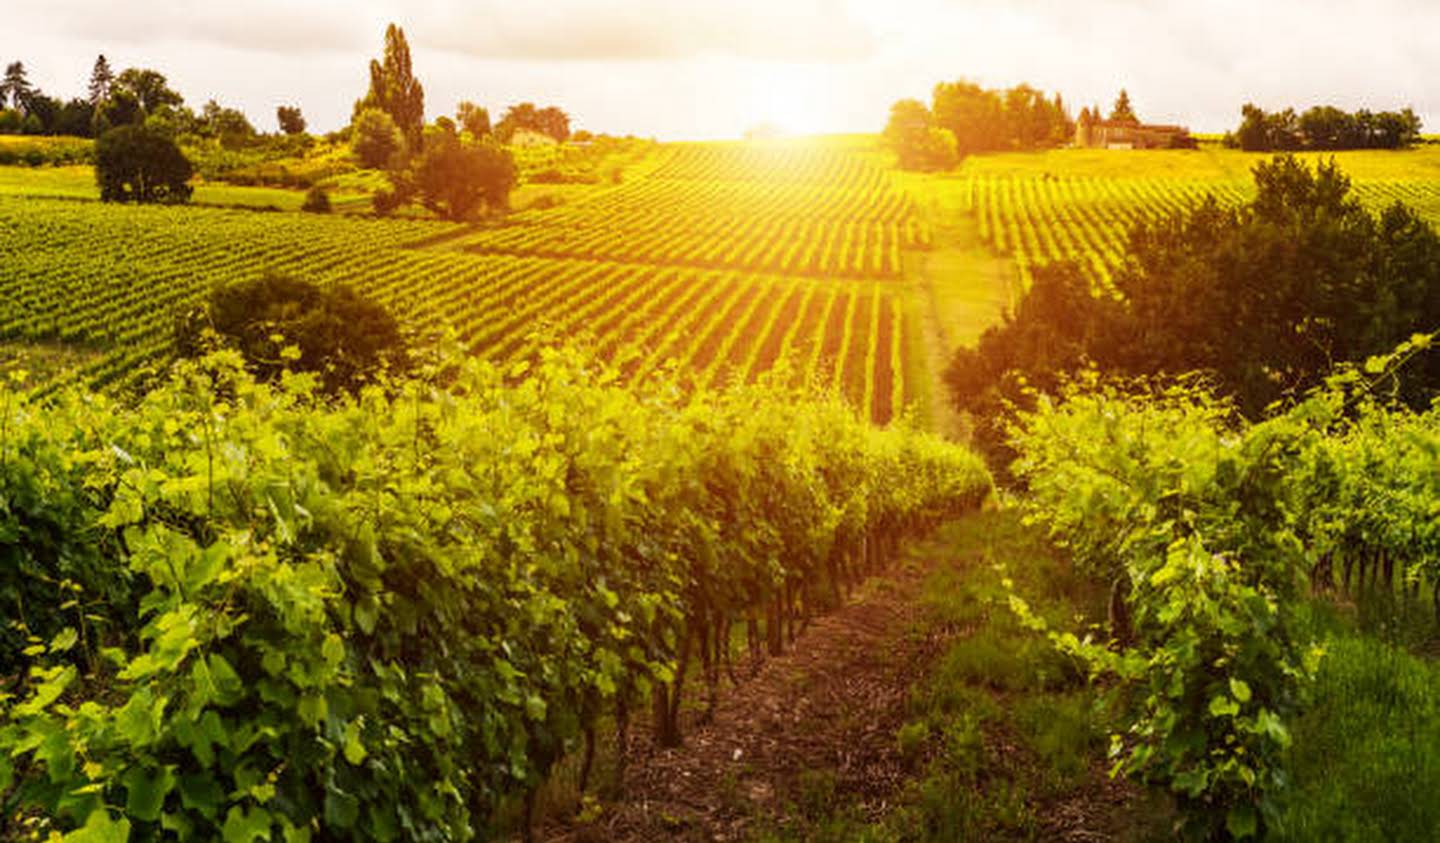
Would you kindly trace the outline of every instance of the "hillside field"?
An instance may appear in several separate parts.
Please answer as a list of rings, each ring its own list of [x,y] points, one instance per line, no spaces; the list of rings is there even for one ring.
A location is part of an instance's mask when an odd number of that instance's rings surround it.
[[[1129,226],[1213,196],[1225,203],[1241,202],[1253,191],[1248,172],[1264,156],[1220,149],[1134,153],[1074,149],[971,157],[954,173],[923,175],[892,170],[872,137],[850,136],[814,142],[787,141],[756,144],[664,144],[630,148],[608,171],[610,182],[522,185],[509,218],[467,226],[417,218],[371,219],[362,174],[337,178],[337,215],[298,215],[302,191],[202,182],[192,209],[102,207],[88,167],[0,167],[0,334],[11,357],[33,347],[37,370],[97,385],[125,382],[145,363],[167,357],[175,310],[198,299],[214,284],[272,270],[357,286],[426,328],[449,326],[476,352],[504,361],[528,354],[547,337],[588,338],[631,379],[674,361],[700,385],[755,378],[784,359],[792,378],[836,386],[882,424],[913,403],[924,420],[944,419],[937,378],[954,346],[970,341],[1016,299],[1034,265],[1056,259],[1076,260],[1102,291],[1122,256]],[[1415,151],[1342,153],[1334,156],[1372,207],[1403,200],[1431,220],[1440,219],[1440,150],[1427,146]],[[530,154],[523,169],[531,176],[565,166],[565,155],[544,149]]]

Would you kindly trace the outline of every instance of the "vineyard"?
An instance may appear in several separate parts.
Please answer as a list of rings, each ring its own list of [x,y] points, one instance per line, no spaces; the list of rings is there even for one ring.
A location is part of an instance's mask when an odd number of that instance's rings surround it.
[[[515,216],[503,227],[470,234],[451,245],[472,252],[599,259],[825,277],[893,279],[901,273],[901,249],[927,247],[930,235],[912,213],[911,200],[892,185],[887,172],[838,150],[707,145],[676,145],[649,177],[559,208],[530,211]]]
[[[1234,176],[1200,167],[1207,162],[1202,157],[1191,175],[1179,167],[1152,174],[1124,174],[1088,165],[1087,159],[1067,168],[1063,159],[1052,153],[1051,167],[1009,167],[981,161],[967,169],[961,190],[961,207],[975,218],[981,239],[998,252],[1013,257],[1024,285],[1028,286],[1032,266],[1066,259],[1078,264],[1098,291],[1109,289],[1111,276],[1123,259],[1129,230],[1138,222],[1158,219],[1182,211],[1211,196],[1224,205],[1236,205],[1253,198],[1254,184],[1245,170]],[[1440,179],[1432,177],[1405,177],[1382,171],[1372,176],[1357,176],[1354,188],[1362,202],[1376,210],[1401,201],[1432,221],[1440,220]],[[1229,154],[1242,161],[1239,152]]]
[[[256,384],[230,354],[183,365],[134,407],[69,387],[36,404],[0,385],[0,452],[27,454],[8,466],[0,525],[13,563],[0,567],[0,609],[11,619],[0,636],[0,835],[10,840],[16,816],[34,831],[83,827],[92,839],[266,840],[483,840],[505,807],[530,798],[560,762],[594,748],[598,731],[624,745],[631,716],[651,705],[658,740],[678,744],[682,704],[714,699],[744,653],[734,632],[747,629],[750,658],[789,651],[801,622],[831,606],[894,556],[900,542],[979,506],[991,489],[984,463],[967,449],[906,427],[874,428],[837,398],[761,385],[700,393],[618,386],[616,372],[572,351],[547,352],[519,383],[485,361],[459,361],[448,392],[417,380],[336,403],[315,395],[304,378],[277,385]],[[41,550],[42,531],[64,546],[57,554]]]
[[[901,249],[923,245],[926,236],[902,194],[890,188],[882,172],[837,152],[683,147],[669,151],[654,177],[604,189],[570,205],[518,214],[513,224],[486,230],[430,221],[335,218],[211,209],[120,208],[88,203],[15,197],[0,199],[0,340],[55,343],[94,352],[70,377],[96,386],[133,378],[143,364],[168,355],[176,310],[201,298],[214,285],[272,270],[359,288],[420,326],[450,326],[473,351],[501,361],[530,355],[549,338],[587,338],[632,381],[676,362],[699,386],[754,379],[783,361],[795,380],[835,386],[879,423],[887,422],[908,400],[905,359],[913,331],[905,299],[884,280],[899,274]]]

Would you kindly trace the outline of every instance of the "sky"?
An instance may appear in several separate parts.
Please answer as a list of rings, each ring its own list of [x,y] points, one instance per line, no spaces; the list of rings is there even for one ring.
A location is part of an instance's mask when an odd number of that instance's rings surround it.
[[[926,98],[936,82],[966,78],[994,88],[1023,83],[1063,95],[1069,105],[1110,105],[1123,86],[1143,121],[1186,124],[1198,132],[1220,132],[1237,124],[1245,101],[1269,108],[1326,104],[1375,110],[1414,107],[1430,132],[1440,131],[1440,57],[1432,34],[1440,30],[1440,3],[1435,0],[1209,0],[451,0],[125,0],[46,0],[11,4],[0,16],[0,63],[23,61],[34,84],[63,98],[82,95],[97,53],[105,53],[113,68],[148,67],[164,73],[193,108],[212,98],[244,110],[261,130],[274,130],[276,105],[299,104],[315,132],[340,128],[367,87],[369,60],[381,54],[385,24],[393,21],[405,29],[430,118],[453,112],[459,100],[477,101],[497,117],[506,105],[523,101],[565,108],[575,128],[672,140],[732,138],[765,123],[793,133],[879,131],[894,99]]]

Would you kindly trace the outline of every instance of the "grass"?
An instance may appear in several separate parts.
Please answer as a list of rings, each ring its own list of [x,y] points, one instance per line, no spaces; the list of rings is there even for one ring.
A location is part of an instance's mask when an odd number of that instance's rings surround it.
[[[799,799],[782,827],[772,827],[754,839],[762,841],[883,841],[887,843],[947,843],[951,841],[1025,841],[1046,839],[1046,818],[1061,801],[1086,801],[1104,785],[1108,721],[1095,707],[1096,697],[1079,673],[1043,641],[1018,626],[1005,604],[1005,577],[1057,621],[1075,628],[1080,618],[1103,611],[1105,595],[1073,574],[1068,564],[1012,512],[994,511],[973,515],[944,528],[932,542],[911,552],[920,557],[949,559],[929,576],[923,594],[923,618],[910,633],[924,637],[940,633],[953,636],[931,669],[912,687],[906,722],[895,734],[897,751],[912,775],[892,813],[877,822],[867,822],[826,798]],[[1133,818],[1125,814],[1110,830],[1123,839],[1141,840],[1161,836],[1170,821],[1167,807],[1136,799]]]
[[[1285,798],[1274,838],[1287,841],[1325,840],[1364,843],[1371,841],[1434,841],[1440,822],[1440,666],[1393,645],[1357,635],[1344,635],[1330,640],[1309,709],[1296,726],[1288,763],[1295,784]]]

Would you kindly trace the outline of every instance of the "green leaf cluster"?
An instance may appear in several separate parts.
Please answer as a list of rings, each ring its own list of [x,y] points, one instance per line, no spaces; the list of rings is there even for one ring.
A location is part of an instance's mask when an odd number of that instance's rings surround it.
[[[615,373],[571,351],[552,351],[527,372],[467,360],[440,379],[401,381],[327,398],[310,374],[257,383],[233,351],[178,365],[171,379],[130,407],[65,387],[41,403],[0,392],[0,554],[0,613],[26,621],[0,643],[0,748],[0,815],[41,814],[73,840],[321,840],[470,839],[482,835],[500,803],[533,790],[605,713],[677,680],[679,663],[695,627],[749,615],[785,593],[822,588],[855,563],[855,547],[900,538],[981,503],[991,478],[973,453],[903,427],[872,429],[835,398],[806,396],[764,385],[690,395],[663,383],[640,391],[618,387]]]

